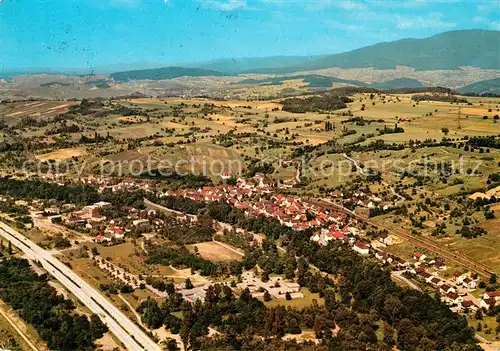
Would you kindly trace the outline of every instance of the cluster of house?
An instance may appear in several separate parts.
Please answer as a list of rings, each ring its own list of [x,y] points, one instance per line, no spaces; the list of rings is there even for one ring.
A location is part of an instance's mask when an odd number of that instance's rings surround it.
[[[375,258],[379,260],[383,264],[385,264],[392,265],[394,268],[402,270],[406,270],[410,267],[410,263],[403,259],[394,255],[381,251],[377,251],[375,254]]]
[[[173,191],[171,190],[159,196],[173,195],[176,196],[181,196],[198,201],[224,201],[239,209],[244,210],[246,215],[250,217],[262,215],[278,219],[281,224],[298,231],[321,226],[331,222],[340,222],[347,218],[345,214],[333,212],[323,207],[303,201],[300,197],[288,195],[278,194],[270,195],[272,192],[272,187],[265,182],[265,178],[257,175],[252,182],[241,178],[237,180],[236,185],[207,186],[194,190],[190,189]],[[267,194],[268,200],[262,196]]]
[[[32,176],[63,186],[71,183],[77,182],[86,185],[96,187],[100,193],[107,189],[111,189],[113,192],[118,191],[137,191],[135,190],[154,191],[154,186],[150,180],[127,178],[122,179],[117,182],[116,178],[105,177],[93,175],[83,176],[76,178],[68,178],[67,173],[57,173],[50,172],[38,175],[38,174]]]
[[[343,193],[339,190],[335,190],[330,193],[331,198],[342,199],[344,203],[348,203],[352,205],[364,207],[370,209],[380,208],[380,209],[385,211],[395,207],[394,202],[389,201],[385,201],[381,198],[377,196],[373,195],[366,194],[362,191],[358,191],[353,193],[351,197],[345,198]]]
[[[416,250],[413,254],[414,261],[415,259],[414,267],[420,267],[424,265],[429,267],[433,266],[439,270],[443,271],[447,269],[447,267],[445,263],[440,259],[435,259],[427,257],[426,255]]]
[[[79,210],[70,212],[61,216],[61,221],[64,225],[71,226],[79,226],[88,229],[95,229],[98,233],[94,240],[99,243],[110,245],[124,241],[126,233],[130,232],[134,229],[137,229],[150,224],[150,217],[155,214],[155,210],[139,210],[133,207],[123,205],[120,209],[128,213],[126,217],[108,218],[102,215],[101,210],[112,205],[110,203],[101,201],[94,204],[86,206]],[[155,219],[153,224],[161,224],[161,219]]]
[[[260,277],[255,276],[252,271],[247,271],[242,274],[242,282],[237,284],[237,287],[242,290],[248,288],[253,297],[263,297],[266,290],[274,299],[285,299],[287,294],[288,293],[292,299],[295,298],[302,298],[303,296],[302,292],[300,292],[300,285],[292,280],[286,280],[279,276],[270,278],[267,282],[262,281]]]
[[[474,311],[480,308],[490,309],[500,302],[500,292],[486,292],[481,299],[476,299],[472,296],[467,297],[471,291],[475,290],[478,284],[477,280],[467,274],[460,272],[455,272],[452,280],[442,279],[437,273],[437,271],[443,271],[447,269],[446,265],[442,260],[428,258],[425,254],[418,252],[414,252],[413,256],[414,262],[411,263],[385,252],[376,252],[375,257],[383,263],[387,263],[398,269],[404,270],[413,274],[429,285],[433,286],[440,295],[442,300],[450,306],[453,311],[460,312]],[[432,273],[424,267],[435,267],[436,273]]]
[[[110,188],[113,192],[120,191],[137,191],[141,190],[145,191],[150,192],[154,191],[154,187],[150,181],[129,178],[125,178],[116,183],[116,181],[111,179],[100,177],[95,176],[91,175],[92,176],[82,177],[79,180],[82,184],[96,186],[99,192],[102,192]]]
[[[406,270],[416,275],[420,270],[426,270],[421,266],[432,267],[442,271],[448,270],[446,264],[440,259],[430,259],[425,255],[419,252],[414,252],[413,257],[415,262],[411,263],[401,258],[386,252],[380,251],[375,252],[375,258],[382,262],[384,264],[389,264],[398,269]],[[383,235],[377,238],[378,241],[387,245],[391,245],[392,240],[391,236]]]
[[[480,301],[480,307],[482,307],[488,310],[495,307],[495,306],[500,305],[500,291],[493,291],[491,292],[485,292],[485,293]]]
[[[455,276],[453,281],[446,280],[441,278],[436,274],[431,273],[427,271],[422,267],[418,267],[414,269],[415,274],[428,284],[434,287],[441,296],[441,300],[445,302],[452,307],[452,310],[459,312],[466,310],[477,310],[479,306],[471,300],[464,299],[468,292],[475,289],[477,282],[466,275],[467,274],[458,273],[459,277]]]
[[[441,299],[451,307],[451,309],[457,312],[474,311],[481,307],[486,307],[484,300],[472,301],[473,297],[465,298],[469,292],[474,291],[477,287],[478,281],[467,274],[460,272],[455,272],[452,280],[443,279],[436,273],[432,273],[425,269],[422,265],[433,266],[438,270],[446,270],[447,268],[444,263],[440,260],[429,259],[425,254],[415,251],[413,257],[416,262],[407,270],[417,276],[426,283],[434,287],[441,296]]]
[[[322,228],[321,231],[313,235],[310,239],[318,243],[319,245],[324,246],[333,240],[343,241],[352,247],[352,249],[362,255],[368,255],[370,251],[370,244],[359,239],[360,231],[354,225],[358,222],[354,219],[349,219],[347,224],[341,224],[342,222],[331,223],[327,228]]]

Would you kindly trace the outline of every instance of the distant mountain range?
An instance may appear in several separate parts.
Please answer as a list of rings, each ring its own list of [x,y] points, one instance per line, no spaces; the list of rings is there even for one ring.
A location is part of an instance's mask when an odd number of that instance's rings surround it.
[[[460,30],[443,33],[422,39],[403,39],[391,42],[385,42],[339,54],[303,57],[268,57],[260,58],[226,59],[197,64],[196,67],[234,74],[239,73],[285,73],[316,70],[336,67],[348,69],[355,68],[394,69],[398,66],[407,66],[419,70],[455,70],[465,66],[471,66],[483,69],[500,69],[500,31],[480,30]]]
[[[163,67],[165,68],[150,69],[136,70],[112,73],[110,77],[117,81],[144,80],[144,79],[155,80],[171,79],[186,76],[196,77],[205,76],[226,76],[229,74],[207,69],[197,68],[171,67]]]
[[[50,69],[36,68],[5,72],[0,72],[0,77],[8,78],[18,74],[43,73],[52,75],[57,74],[68,76],[81,75],[93,76],[94,74],[105,73],[116,82],[124,82],[138,80],[166,80],[182,77],[227,76],[236,76],[240,74],[277,74],[281,76],[246,79],[231,84],[281,85],[285,80],[300,79],[310,88],[328,88],[335,84],[381,89],[419,88],[425,86],[418,80],[421,75],[419,71],[450,70],[459,70],[463,67],[473,67],[478,69],[500,70],[500,31],[480,30],[461,30],[443,33],[422,39],[403,39],[391,42],[385,42],[339,54],[312,56],[282,56],[255,58],[224,59],[156,68],[161,64],[143,62],[112,65],[93,69]],[[375,71],[396,69],[399,65],[410,67],[417,71],[410,75],[400,74],[398,78],[380,82],[380,76],[374,81],[373,76],[367,74],[365,83],[358,79],[344,79],[321,74],[318,70],[332,68],[350,69],[359,68],[371,68]],[[463,94],[500,94],[500,79],[477,81],[486,78],[487,74],[478,75],[475,70],[463,71],[470,79],[462,80],[464,84],[475,82],[456,90]],[[440,85],[440,79],[433,79],[434,85]],[[422,72],[428,78],[422,80],[429,82],[428,73]],[[110,81],[99,86],[106,87]],[[447,75],[443,71],[435,74]],[[364,77],[357,73],[355,77]],[[298,72],[312,72],[307,74]],[[454,88],[461,85],[454,84]]]
[[[166,72],[165,77],[176,76],[181,73],[188,76],[200,76],[200,74],[225,75],[232,75],[246,73],[257,73],[280,74],[304,71],[309,71],[337,67],[346,69],[355,68],[394,69],[398,66],[407,66],[419,70],[455,70],[465,66],[470,66],[482,69],[500,69],[500,31],[472,29],[446,32],[422,39],[403,39],[391,42],[384,42],[339,54],[308,56],[281,56],[254,58],[236,58],[215,60],[207,62],[187,63],[177,64],[173,67],[167,67],[171,72]],[[163,73],[156,75],[155,68],[163,66],[159,63],[145,62],[133,62],[92,68],[36,68],[16,69],[0,72],[0,77],[4,77],[19,74],[45,73],[52,74],[108,74],[113,72],[122,73],[132,70],[141,71],[151,71],[153,76],[162,77]],[[216,72],[191,71],[186,69],[202,69]],[[139,76],[147,76],[148,72],[137,72]],[[179,68],[186,68],[183,72]]]
[[[290,74],[290,77],[279,77],[260,79],[247,79],[235,84],[281,84],[282,80],[302,79],[312,87],[328,87],[335,83],[382,89],[415,88],[424,86],[417,79],[401,78],[370,84],[355,80],[349,80],[312,74],[308,75],[291,75],[295,72],[310,71],[337,67],[345,69],[355,68],[394,69],[398,66],[407,66],[417,70],[458,70],[462,67],[473,67],[481,69],[500,69],[500,31],[476,30],[462,30],[442,33],[425,39],[406,39],[385,43],[381,43],[340,54],[303,57],[299,56],[283,56],[258,58],[224,59],[201,63],[188,64],[180,66],[117,72],[109,76],[118,81],[125,81],[141,79],[158,80],[175,78],[185,76],[195,77],[206,76],[221,76],[251,73],[274,74]],[[493,80],[491,89],[495,90],[498,82]],[[481,90],[481,86],[472,88]],[[463,88],[468,91],[468,87]]]
[[[307,85],[308,88],[331,88],[336,83],[351,86],[384,90],[403,89],[408,88],[412,89],[425,87],[419,80],[410,78],[398,78],[380,82],[367,83],[359,80],[345,79],[334,77],[315,74],[303,75],[295,75],[291,74],[277,77],[269,77],[260,79],[248,78],[232,83],[234,85],[281,85],[290,80],[300,80]],[[216,71],[196,68],[168,67],[157,69],[137,70],[121,72],[117,72],[110,75],[114,80],[122,82],[147,79],[148,80],[157,80],[170,79],[188,76],[192,77],[209,76],[227,76],[228,74]],[[500,78],[481,81],[463,87],[455,90],[462,94],[500,94]]]
[[[308,83],[308,87],[331,87],[333,83],[340,83],[348,85],[352,85],[362,87],[367,87],[370,85],[358,80],[351,80],[319,75],[311,75],[294,75],[278,77],[267,78],[261,79],[245,79],[238,82],[232,83],[235,85],[279,85],[288,80],[301,80],[305,83]]]

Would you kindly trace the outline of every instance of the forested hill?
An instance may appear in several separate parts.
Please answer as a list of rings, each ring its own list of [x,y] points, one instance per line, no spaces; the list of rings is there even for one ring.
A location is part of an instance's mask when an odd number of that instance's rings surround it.
[[[338,67],[346,69],[357,68],[394,69],[398,66],[407,66],[419,70],[455,70],[469,66],[484,69],[500,69],[500,45],[500,31],[480,30],[459,30],[439,34],[423,39],[403,39],[391,42],[380,43],[339,54],[312,56],[303,56],[223,59],[207,62],[187,64],[183,67],[172,66],[168,67],[117,72],[110,75],[115,81],[122,81],[146,79],[152,80],[169,79],[185,76],[195,77],[206,76],[221,76],[245,73],[262,73],[277,74],[317,70]],[[376,88],[387,89],[405,87],[418,87],[418,81],[411,82],[395,80],[388,82],[390,86],[381,86]]]
[[[488,94],[496,95],[500,95],[500,78],[496,78],[494,79],[486,80],[478,82],[465,86],[456,90],[462,94],[467,94],[490,95]]]
[[[398,78],[387,81],[374,83],[373,82],[370,86],[377,89],[387,90],[390,89],[415,88],[422,88],[423,86],[421,82],[415,79],[405,78]]]
[[[346,68],[355,68],[394,69],[398,66],[408,66],[420,70],[454,70],[466,66],[471,66],[483,69],[500,69],[500,48],[497,44],[500,40],[500,31],[480,30],[459,30],[439,34],[423,39],[403,39],[391,42],[380,43],[340,54],[302,57],[303,58],[293,57],[287,61],[285,56],[277,59],[274,67],[270,58],[248,58],[229,60],[218,60],[196,65],[197,67],[232,73],[252,72],[257,73],[284,73],[315,70],[335,67]]]
[[[227,74],[216,71],[198,68],[170,67],[164,67],[162,68],[137,70],[118,72],[112,73],[110,77],[117,81],[141,80],[145,79],[150,80],[154,80],[171,79],[186,76],[194,77],[207,76],[224,76]]]

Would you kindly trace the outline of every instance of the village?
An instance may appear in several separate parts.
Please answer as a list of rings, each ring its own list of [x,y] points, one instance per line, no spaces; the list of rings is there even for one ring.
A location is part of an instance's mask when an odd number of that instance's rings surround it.
[[[454,312],[466,313],[480,309],[489,310],[500,304],[500,292],[486,292],[481,296],[471,294],[478,289],[479,280],[477,275],[456,272],[451,280],[441,277],[440,273],[448,269],[444,261],[438,258],[431,258],[419,252],[415,252],[411,262],[385,252],[384,248],[393,244],[394,236],[379,232],[376,238],[368,238],[356,219],[349,217],[344,213],[332,211],[316,204],[312,204],[298,196],[278,193],[262,174],[257,174],[253,179],[238,178],[235,185],[206,186],[196,189],[168,190],[164,192],[156,192],[154,182],[128,178],[117,181],[93,176],[79,179],[80,183],[96,187],[99,192],[139,191],[155,194],[160,198],[168,196],[182,197],[197,201],[221,201],[243,211],[247,217],[263,216],[276,218],[281,224],[297,231],[312,229],[313,233],[310,239],[319,245],[326,246],[331,241],[342,241],[358,254],[378,260],[384,266],[388,266],[393,272],[393,276],[418,282],[434,289]],[[102,214],[113,205],[109,202],[101,201],[79,208],[72,204],[62,204],[58,206],[49,201],[44,203],[33,199],[31,203],[23,202],[32,211],[38,211],[55,223],[86,233],[91,233],[94,242],[104,246],[116,245],[124,242],[128,236],[144,233],[153,233],[164,226],[162,219],[158,218],[156,207],[148,205],[145,210],[127,206],[120,206],[121,217],[108,217]],[[244,272],[239,281],[233,288],[240,290],[249,289],[253,297],[263,297],[266,292],[275,299],[298,299],[303,297],[300,285],[292,280],[287,280],[277,276],[265,282],[254,272]],[[102,270],[134,288],[147,288],[159,297],[165,297],[166,293],[156,288],[143,277],[131,274],[124,269],[88,252]],[[206,291],[211,281],[188,287],[184,284],[176,284],[176,290],[188,301],[204,300]],[[198,216],[167,209],[176,219],[196,222]],[[383,202],[370,197],[362,204],[369,208]],[[367,198],[361,193],[356,193],[355,198]],[[342,193],[334,192],[331,197],[341,197]]]

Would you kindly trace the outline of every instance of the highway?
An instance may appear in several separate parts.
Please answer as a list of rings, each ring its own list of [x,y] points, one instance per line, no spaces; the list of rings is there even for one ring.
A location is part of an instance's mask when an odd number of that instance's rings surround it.
[[[148,351],[159,351],[160,347],[135,324],[131,321],[115,306],[91,286],[77,275],[63,263],[54,257],[49,253],[4,223],[0,221],[0,235],[9,241],[25,253],[27,257],[37,261],[69,291],[73,294],[94,313],[97,314],[115,336],[119,339],[128,350],[135,351],[143,350]]]

